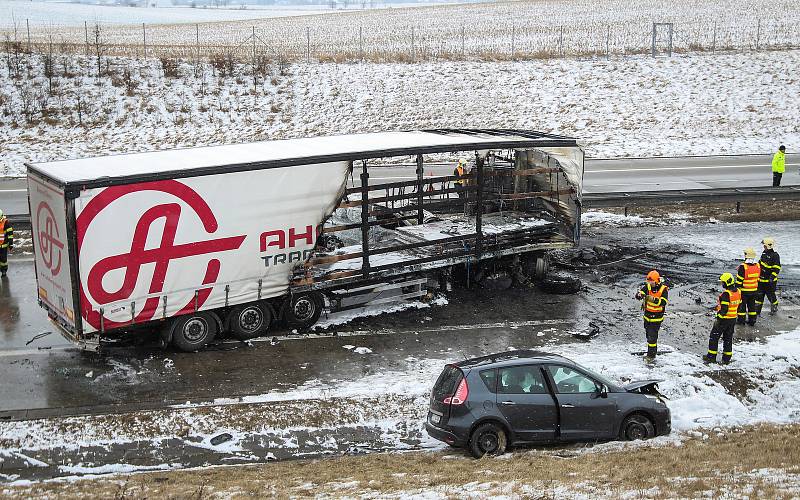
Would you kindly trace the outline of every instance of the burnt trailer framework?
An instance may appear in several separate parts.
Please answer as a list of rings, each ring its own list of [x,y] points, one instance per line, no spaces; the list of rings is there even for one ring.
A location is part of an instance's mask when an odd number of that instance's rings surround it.
[[[373,304],[393,300],[373,297],[387,290],[402,290],[394,299],[421,296],[427,283],[448,276],[453,266],[463,265],[474,273],[486,261],[523,256],[532,273],[546,273],[546,251],[576,245],[580,237],[581,190],[584,153],[573,138],[513,129],[435,129],[431,130],[326,137],[167,151],[28,165],[29,194],[35,185],[36,201],[29,196],[33,227],[41,230],[43,217],[39,198],[48,190],[55,193],[57,217],[63,217],[65,267],[69,268],[69,284],[63,281],[60,288],[70,289],[57,300],[48,294],[50,263],[39,258],[50,236],[34,238],[39,301],[66,337],[86,347],[99,347],[101,342],[144,327],[161,329],[163,340],[187,351],[202,346],[174,337],[194,328],[232,331],[240,339],[264,334],[272,318],[282,318],[303,329],[316,323],[324,303],[336,310],[349,308],[371,294]],[[204,179],[220,179],[227,185],[236,174],[258,178],[260,172],[276,172],[295,185],[299,174],[292,169],[317,172],[327,184],[334,172],[345,172],[347,178],[330,201],[306,200],[325,208],[305,234],[289,234],[290,245],[302,243],[287,254],[269,254],[270,247],[288,238],[268,239],[275,231],[260,234],[265,269],[232,279],[221,275],[218,280],[136,295],[131,299],[102,302],[91,299],[83,284],[95,270],[86,264],[104,264],[120,255],[89,261],[79,250],[86,234],[85,212],[95,212],[105,189],[135,193],[142,185],[181,181],[202,193]],[[370,172],[396,164],[389,158],[412,157],[416,168],[413,180],[377,182]],[[472,170],[460,178],[454,175],[434,175],[425,168],[444,159],[450,162],[454,153],[467,154]],[[255,197],[259,204],[249,216],[269,218],[269,204]],[[249,333],[239,328],[246,317],[259,326]],[[111,297],[101,281],[109,277],[101,272],[99,290]],[[258,239],[257,234],[244,234],[239,241]],[[127,258],[137,259],[132,242]],[[156,206],[151,207],[137,222],[137,227]],[[190,301],[178,312],[176,301]],[[140,252],[148,252],[142,242]]]

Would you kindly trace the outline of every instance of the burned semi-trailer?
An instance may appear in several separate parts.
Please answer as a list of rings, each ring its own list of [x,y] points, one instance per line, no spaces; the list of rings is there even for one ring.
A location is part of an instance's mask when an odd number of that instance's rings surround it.
[[[488,266],[511,264],[533,278],[547,273],[547,251],[575,246],[579,241],[583,152],[574,139],[530,131],[441,129],[295,139],[153,152],[28,164],[28,181],[39,302],[65,337],[85,348],[99,348],[102,344],[156,330],[162,341],[185,351],[199,350],[221,332],[242,340],[265,335],[277,319],[301,329],[314,326],[324,308],[333,311],[424,295],[428,287],[448,286],[453,273],[478,280]],[[467,161],[458,172],[449,161],[460,157]],[[386,170],[403,173],[381,178]]]

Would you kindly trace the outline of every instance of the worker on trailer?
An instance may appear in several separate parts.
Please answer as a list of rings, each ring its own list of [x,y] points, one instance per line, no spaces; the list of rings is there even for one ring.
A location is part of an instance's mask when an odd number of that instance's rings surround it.
[[[646,282],[636,294],[636,300],[642,300],[643,319],[646,338],[648,347],[646,357],[652,360],[657,354],[657,343],[659,331],[664,319],[665,309],[668,302],[668,287],[664,284],[660,274],[655,270],[651,270],[646,277]]]
[[[716,318],[710,334],[708,350],[703,360],[707,362],[716,362],[720,335],[723,340],[723,351],[721,362],[726,365],[731,361],[733,336],[739,308],[742,300],[742,295],[735,283],[735,279],[731,273],[725,272],[719,278],[723,286],[723,292],[719,295],[716,310]]]
[[[774,155],[772,161],[773,183],[773,187],[779,187],[781,182],[782,176],[785,171],[785,146],[781,145],[778,151]]]
[[[764,249],[759,262],[760,268],[760,273],[757,296],[755,300],[757,315],[761,313],[765,297],[770,301],[771,307],[771,312],[774,314],[778,309],[778,300],[776,294],[778,276],[781,270],[780,260],[780,256],[774,249],[775,240],[770,237],[765,237],[761,242]]]
[[[8,266],[8,251],[13,248],[13,242],[14,236],[13,229],[9,220],[5,216],[2,210],[0,210],[0,277],[6,277]]]
[[[457,178],[454,182],[455,189],[458,196],[460,198],[464,197],[464,191],[465,179],[462,178],[467,174],[466,170],[467,166],[467,160],[464,158],[460,158],[454,170],[453,175]]]
[[[756,251],[752,248],[745,248],[744,253],[745,261],[738,268],[735,282],[742,294],[742,303],[739,308],[737,324],[747,324],[751,326],[755,324],[758,313],[756,306],[756,302],[758,295],[758,287],[761,270],[760,264],[756,262]]]

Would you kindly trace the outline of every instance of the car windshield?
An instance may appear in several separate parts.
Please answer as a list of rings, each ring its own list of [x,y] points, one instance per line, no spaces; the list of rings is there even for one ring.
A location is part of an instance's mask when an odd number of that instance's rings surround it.
[[[579,368],[584,371],[588,375],[593,378],[597,381],[605,385],[609,388],[618,386],[619,384],[597,373],[582,366]]]

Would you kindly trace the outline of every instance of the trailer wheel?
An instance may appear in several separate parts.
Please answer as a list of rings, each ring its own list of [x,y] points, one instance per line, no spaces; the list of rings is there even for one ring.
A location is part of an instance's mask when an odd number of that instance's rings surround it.
[[[529,254],[525,256],[524,263],[524,272],[528,278],[538,282],[545,280],[549,271],[549,259],[547,254]]]
[[[226,323],[233,337],[239,340],[247,340],[262,336],[266,333],[269,328],[272,319],[272,315],[268,306],[257,303],[255,304],[245,304],[234,307],[228,315]]]
[[[217,319],[213,313],[207,312],[199,312],[179,317],[175,320],[172,326],[172,342],[175,347],[184,352],[192,352],[200,350],[215,338],[218,330],[218,324]]]
[[[320,293],[313,291],[292,295],[286,303],[285,316],[288,324],[301,329],[305,329],[309,328],[315,324],[321,315],[323,306],[323,299]]]

